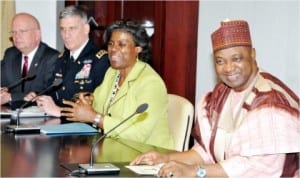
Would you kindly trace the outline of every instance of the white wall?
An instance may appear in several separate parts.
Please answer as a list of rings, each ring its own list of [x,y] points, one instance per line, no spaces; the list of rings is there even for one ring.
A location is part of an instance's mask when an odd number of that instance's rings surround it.
[[[48,0],[15,0],[16,12],[17,13],[21,12],[25,12],[29,13],[33,15],[39,20],[42,32],[42,40],[50,46],[59,50],[63,49],[63,43],[62,43],[58,29],[58,18],[57,11],[59,12],[64,6],[64,1]]]
[[[196,95],[196,101],[198,101],[205,91],[212,90],[216,82],[216,77],[213,65],[211,41],[210,34],[220,26],[220,22],[226,18],[233,19],[243,19],[248,21],[251,33],[253,46],[256,48],[257,61],[259,66],[278,77],[280,79],[286,84],[298,95],[300,94],[300,9],[300,0],[288,1],[273,1],[269,0],[261,1],[215,1],[201,0],[199,8],[198,48],[197,61],[197,72]]]

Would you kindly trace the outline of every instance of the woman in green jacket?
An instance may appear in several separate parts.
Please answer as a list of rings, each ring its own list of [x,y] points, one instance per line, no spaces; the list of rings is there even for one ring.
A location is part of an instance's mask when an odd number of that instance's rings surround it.
[[[157,146],[170,149],[174,148],[172,136],[170,135],[167,116],[167,92],[165,84],[161,78],[147,62],[143,62],[151,59],[150,39],[145,30],[138,22],[131,20],[123,20],[116,22],[107,28],[104,37],[105,42],[108,47],[108,53],[111,66],[106,73],[103,83],[94,90],[93,97],[86,97],[82,94],[79,94],[79,99],[75,102],[66,101],[63,103],[72,106],[71,108],[63,108],[63,114],[71,121],[77,121],[91,123],[96,127],[98,127],[106,132],[135,112],[138,106],[143,103],[148,103],[148,109],[144,113],[136,115],[132,118],[113,131],[109,136],[119,137]]]

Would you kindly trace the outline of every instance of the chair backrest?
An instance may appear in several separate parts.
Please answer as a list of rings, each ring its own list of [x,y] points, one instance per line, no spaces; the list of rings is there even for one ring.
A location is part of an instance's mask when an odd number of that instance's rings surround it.
[[[172,94],[168,94],[168,112],[169,128],[172,136],[173,136],[175,148],[178,151],[185,151],[189,149],[189,143],[192,126],[193,122],[194,114],[194,107],[192,103],[190,101],[183,97],[178,95]]]

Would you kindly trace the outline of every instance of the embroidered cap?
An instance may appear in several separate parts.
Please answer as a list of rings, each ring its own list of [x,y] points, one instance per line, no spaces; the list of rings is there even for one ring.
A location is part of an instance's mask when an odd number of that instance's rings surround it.
[[[247,22],[243,20],[234,20],[230,21],[226,20],[221,22],[221,26],[217,30],[213,32],[211,36],[213,51],[215,52],[222,49],[238,46],[247,46],[252,47],[252,45],[249,27]]]

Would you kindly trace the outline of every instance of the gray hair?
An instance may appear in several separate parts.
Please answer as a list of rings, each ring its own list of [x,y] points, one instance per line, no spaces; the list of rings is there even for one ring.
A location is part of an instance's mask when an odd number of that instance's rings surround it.
[[[77,6],[69,6],[67,7],[61,11],[59,15],[59,19],[62,19],[68,17],[75,16],[79,16],[83,21],[83,23],[88,23],[87,13],[81,8]]]

